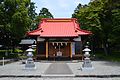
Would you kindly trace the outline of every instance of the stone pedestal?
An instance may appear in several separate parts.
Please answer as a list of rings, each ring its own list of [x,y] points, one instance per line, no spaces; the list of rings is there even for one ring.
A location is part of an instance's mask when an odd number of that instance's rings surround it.
[[[95,69],[92,67],[91,60],[89,58],[85,58],[84,63],[83,61],[82,68],[81,66],[82,71],[89,71]]]
[[[36,68],[33,58],[32,59],[33,55],[32,52],[35,51],[31,48],[30,48],[26,50],[28,52],[27,57],[28,55],[28,59],[26,60],[25,69],[36,69]]]
[[[88,47],[87,45],[86,47],[83,51],[85,52],[84,57],[85,55],[84,61],[81,68],[83,72],[84,71],[89,71],[94,69],[92,66],[91,61],[89,57],[90,56],[89,52],[91,51]]]
[[[34,62],[32,58],[28,58],[25,65],[25,69],[36,69]]]

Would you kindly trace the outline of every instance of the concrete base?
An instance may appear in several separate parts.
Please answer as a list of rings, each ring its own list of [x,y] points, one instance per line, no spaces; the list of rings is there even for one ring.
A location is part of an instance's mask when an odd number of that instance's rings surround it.
[[[36,70],[36,67],[28,68],[29,67],[26,68],[25,66],[24,70]]]
[[[94,67],[81,67],[81,70],[84,71],[93,71],[94,69]]]
[[[25,69],[29,70],[28,69],[30,70],[32,69],[36,69],[36,68],[35,64],[32,58],[28,58],[25,65]]]

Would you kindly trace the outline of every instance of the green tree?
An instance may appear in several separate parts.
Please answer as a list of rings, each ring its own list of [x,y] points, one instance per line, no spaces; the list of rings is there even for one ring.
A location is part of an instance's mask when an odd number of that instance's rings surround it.
[[[91,2],[86,6],[81,6],[81,7],[77,12],[76,14],[74,11],[73,17],[77,18],[78,20],[81,24],[81,28],[91,30],[93,32],[94,36],[93,36],[95,41],[94,41],[96,44],[96,46],[102,46],[102,45],[104,46],[104,50],[106,54],[111,53],[109,52],[110,50],[111,44],[117,40],[118,39],[119,39],[119,36],[114,35],[117,34],[119,35],[119,33],[118,33],[120,29],[119,28],[119,20],[118,20],[120,16],[119,17],[120,12],[119,14],[120,1],[108,0],[95,0]],[[117,20],[116,18],[117,16]],[[115,38],[116,36],[117,38]]]
[[[17,44],[19,40],[24,37],[25,33],[28,29],[30,24],[30,18],[28,14],[28,8],[30,4],[30,0],[0,0],[0,20],[1,18],[0,23],[0,30],[2,31],[0,31],[2,35],[3,35],[5,36],[1,36],[1,40],[2,38],[4,42],[4,45],[6,45],[10,42],[12,42],[12,46],[16,44],[16,42]],[[9,37],[10,39],[12,41],[9,41]]]
[[[52,14],[51,14],[47,8],[42,8],[40,11],[39,15],[37,16],[34,22],[35,22],[36,26],[34,29],[36,29],[38,25],[42,18],[54,18]]]
[[[28,14],[31,19],[31,20],[35,20],[37,13],[34,11],[36,11],[36,7],[34,2],[31,2],[28,9]]]
[[[31,25],[29,27],[29,31],[36,29],[37,24],[36,26],[36,20],[35,22],[37,15],[38,14],[34,11],[36,11],[36,7],[34,2],[31,2],[29,7],[28,10],[28,14],[31,20]]]
[[[42,8],[40,11],[39,16],[43,18],[53,18],[53,16],[49,11],[47,8]]]
[[[120,46],[120,41],[119,43],[120,38],[119,34],[120,36],[120,1],[118,0],[119,1],[115,0],[114,1],[114,2],[112,6],[113,7],[112,10],[112,20],[114,28],[113,29],[110,40],[112,43],[112,45],[113,47]]]

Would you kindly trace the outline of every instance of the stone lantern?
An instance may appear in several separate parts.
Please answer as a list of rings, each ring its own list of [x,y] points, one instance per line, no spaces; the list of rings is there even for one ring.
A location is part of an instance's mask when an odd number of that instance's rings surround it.
[[[81,67],[82,71],[86,71],[93,70],[93,69],[90,58],[89,59],[90,55],[89,53],[91,50],[87,47],[89,46],[85,46],[85,49],[83,51],[85,52],[84,56],[84,58],[85,56],[84,61],[82,65],[82,69]]]
[[[33,58],[32,59],[33,55],[33,51],[34,51],[30,46],[29,49],[26,50],[27,54],[28,52],[27,57],[28,57],[26,61],[25,68],[26,69],[36,69]]]

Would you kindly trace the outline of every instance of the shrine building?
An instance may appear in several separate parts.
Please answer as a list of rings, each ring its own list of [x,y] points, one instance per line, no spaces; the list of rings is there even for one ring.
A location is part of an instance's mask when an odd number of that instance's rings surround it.
[[[81,37],[84,36],[91,35],[91,32],[89,31],[80,29],[80,25],[78,24],[77,19],[73,18],[55,18],[51,19],[47,18],[43,18],[40,23],[37,29],[29,32],[28,31],[27,36],[36,38],[37,41],[36,46],[37,44],[36,50],[37,54],[36,55],[36,59],[40,59],[44,58],[45,59],[54,58],[59,56],[63,58],[69,58],[71,59],[77,57],[81,57],[82,53],[81,54],[82,50],[82,42]]]

